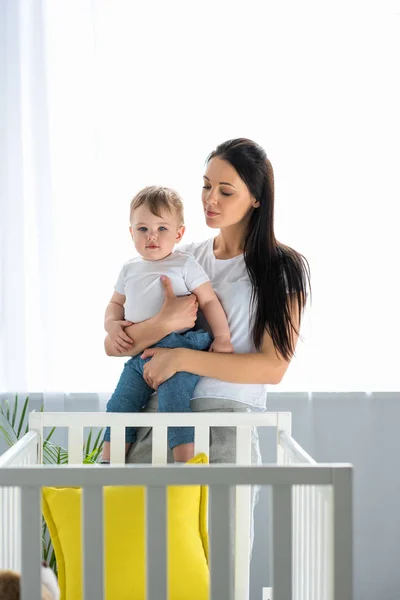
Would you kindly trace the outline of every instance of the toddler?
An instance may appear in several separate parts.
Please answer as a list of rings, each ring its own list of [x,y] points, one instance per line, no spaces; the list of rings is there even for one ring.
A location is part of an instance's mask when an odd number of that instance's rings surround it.
[[[110,304],[121,306],[119,318],[134,323],[144,321],[158,314],[164,301],[164,294],[160,278],[164,275],[169,276],[175,296],[194,294],[212,331],[214,340],[203,330],[185,330],[172,333],[153,346],[173,348],[181,347],[199,350],[211,350],[215,352],[233,352],[228,324],[225,313],[212,287],[208,276],[190,253],[174,250],[174,246],[182,239],[184,232],[183,204],[177,193],[170,189],[162,187],[147,187],[136,195],[130,204],[130,233],[139,256],[125,263],[119,275]],[[148,359],[144,360],[137,355],[127,361],[115,390],[107,405],[107,412],[139,412],[146,404],[154,391],[143,378],[143,366]],[[179,372],[158,387],[158,403],[160,412],[189,412],[191,396],[200,376],[185,372]],[[194,435],[193,428],[168,427],[168,441],[176,462],[185,462],[194,456]],[[110,459],[110,428],[106,429],[102,463],[108,463]],[[126,452],[135,440],[135,427],[126,427]],[[113,310],[113,320],[116,314]]]

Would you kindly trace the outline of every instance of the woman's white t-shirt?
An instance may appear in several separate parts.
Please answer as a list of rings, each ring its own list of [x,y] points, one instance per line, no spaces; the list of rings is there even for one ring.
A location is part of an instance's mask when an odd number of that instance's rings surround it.
[[[213,247],[213,238],[202,242],[185,245],[182,250],[192,253],[197,261],[207,274],[218,297],[227,315],[231,336],[231,341],[234,347],[235,353],[252,353],[256,351],[252,338],[252,327],[251,298],[252,288],[246,267],[243,255],[224,260],[215,258]],[[267,386],[263,384],[243,384],[226,382],[208,377],[202,377],[194,390],[193,398],[212,398],[236,400],[263,411],[266,407],[266,398]]]

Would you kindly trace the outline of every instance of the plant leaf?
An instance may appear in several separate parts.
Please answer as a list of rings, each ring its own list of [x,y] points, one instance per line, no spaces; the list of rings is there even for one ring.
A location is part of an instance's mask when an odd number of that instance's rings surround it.
[[[2,426],[0,424],[0,431],[5,439],[6,442],[9,447],[13,446],[16,442],[18,440],[13,440],[10,436],[8,431]]]
[[[15,424],[16,416],[18,405],[18,394],[16,394],[15,397],[13,412],[10,424],[13,429]]]
[[[48,561],[49,566],[54,572],[57,578],[58,576],[58,570],[55,553],[53,548],[51,544],[51,554],[49,562]]]
[[[64,448],[55,445],[45,440],[43,447],[43,456],[45,464],[66,464],[68,461],[68,452]]]
[[[3,402],[3,405],[6,407],[2,409],[3,416],[4,415],[8,422],[10,422],[10,418],[9,420],[10,414],[10,407],[7,398],[5,398]]]
[[[45,442],[48,442],[51,438],[56,428],[57,427],[53,427],[49,433],[45,440]]]
[[[88,438],[87,439],[86,446],[84,450],[84,454],[86,455],[90,453],[90,446],[92,435],[92,427],[89,432]]]
[[[93,448],[99,450],[100,453],[101,451],[104,443],[103,439],[100,444],[99,444],[101,436],[102,436],[104,429],[102,428],[99,432],[93,445]]]
[[[17,435],[18,440],[24,423],[24,421],[28,406],[29,396],[27,396],[25,400],[18,428]]]

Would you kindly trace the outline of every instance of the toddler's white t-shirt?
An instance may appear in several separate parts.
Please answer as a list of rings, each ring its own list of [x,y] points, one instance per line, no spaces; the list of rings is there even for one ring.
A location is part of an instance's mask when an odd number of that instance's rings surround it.
[[[114,288],[119,293],[127,297],[124,305],[125,319],[137,323],[148,319],[159,313],[165,298],[164,292],[160,277],[164,274],[170,278],[173,290],[176,296],[188,295],[201,285],[211,280],[190,252],[175,251],[164,259],[155,261],[146,260],[139,256],[127,261],[122,268]]]

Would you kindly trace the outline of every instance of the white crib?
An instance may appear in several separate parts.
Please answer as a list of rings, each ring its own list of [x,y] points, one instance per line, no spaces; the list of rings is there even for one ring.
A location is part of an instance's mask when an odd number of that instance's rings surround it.
[[[253,600],[352,600],[352,469],[350,465],[318,464],[291,438],[291,413],[265,413],[116,414],[104,413],[31,413],[29,432],[0,458],[0,567],[21,570],[21,600],[36,600],[40,598],[41,513],[40,492],[42,486],[83,487],[83,591],[85,600],[99,600],[104,597],[103,563],[103,485],[132,485],[133,468],[135,485],[147,486],[147,573],[160,573],[159,577],[147,577],[147,600],[166,600],[166,532],[165,489],[167,485],[209,485],[210,496],[209,517],[210,549],[210,599],[215,600],[249,600],[251,485],[267,485],[272,487],[272,586],[258,591]],[[195,451],[209,454],[209,427],[236,427],[236,465],[212,465],[189,467],[167,465],[167,425],[195,427]],[[111,426],[111,467],[82,465],[85,428]],[[151,426],[153,430],[152,465],[125,465],[125,426]],[[61,466],[42,465],[43,429],[54,426],[68,428],[69,465]],[[276,431],[277,464],[251,467],[251,447],[252,427],[273,427]],[[231,565],[231,520],[235,519],[235,564]],[[233,487],[236,494],[235,515],[231,515],[230,493]]]

